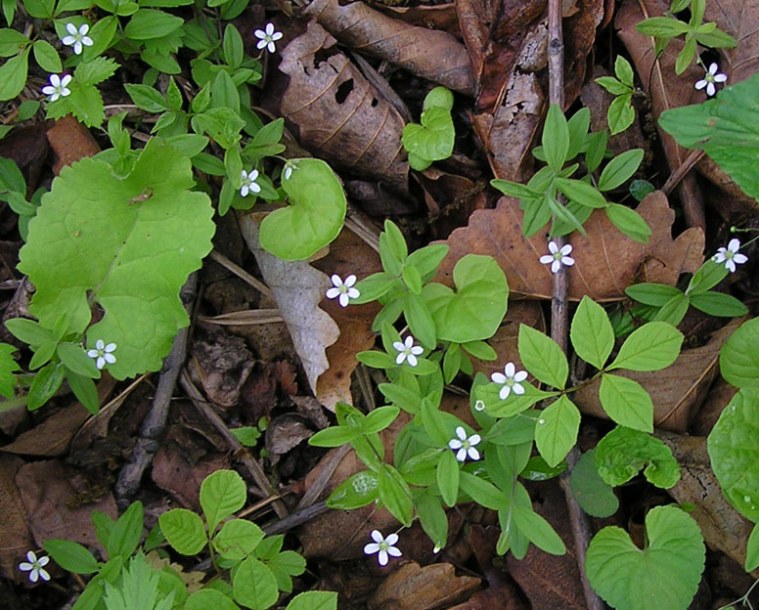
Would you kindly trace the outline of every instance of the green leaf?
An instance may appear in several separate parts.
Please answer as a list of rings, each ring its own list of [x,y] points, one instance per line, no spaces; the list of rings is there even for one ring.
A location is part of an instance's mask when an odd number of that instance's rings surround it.
[[[690,305],[690,299],[685,295],[681,293],[667,301],[656,314],[653,321],[660,321],[665,322],[674,326],[679,324],[685,316]]]
[[[254,557],[247,557],[232,574],[233,595],[235,600],[243,606],[257,610],[265,610],[275,604],[279,596],[276,578],[270,568]]]
[[[75,541],[60,539],[47,539],[43,545],[44,549],[61,568],[70,572],[77,574],[93,574],[99,570],[100,565],[91,552],[82,545]]]
[[[594,79],[596,80],[594,81],[614,96],[626,95],[632,93],[631,87],[623,83],[617,78],[609,76],[605,76]],[[618,59],[622,57],[619,55]]]
[[[481,360],[490,361],[497,359],[497,353],[491,346],[484,341],[472,341],[461,344],[461,348],[474,357]]]
[[[713,470],[728,501],[744,516],[755,523],[759,521],[759,471],[756,466],[759,461],[759,445],[755,442],[759,431],[759,411],[756,406],[759,402],[759,389],[752,387],[743,387],[732,399],[722,413],[707,440],[707,447]]]
[[[63,68],[59,55],[53,46],[48,42],[44,40],[36,40],[33,45],[33,52],[35,60],[40,67],[46,72],[58,74],[62,72]]]
[[[6,101],[16,98],[22,91],[27,81],[29,48],[28,46],[25,50],[18,55],[6,61],[0,68],[0,101]]]
[[[143,506],[141,502],[135,500],[127,509],[116,521],[113,525],[109,534],[107,547],[109,560],[116,556],[120,556],[125,560],[134,553],[142,538],[143,522]]]
[[[709,32],[700,32],[696,33],[695,38],[701,45],[713,48],[732,48],[737,46],[737,42],[734,37],[716,28]],[[711,24],[703,24],[705,26]]]
[[[27,406],[28,410],[33,411],[41,407],[51,398],[52,398],[60,387],[63,381],[65,369],[62,365],[54,362],[50,362],[38,371],[33,380],[30,386],[27,398]]]
[[[636,30],[643,34],[659,38],[674,38],[686,33],[689,29],[687,24],[671,17],[653,17],[639,22],[636,26]]]
[[[361,471],[349,477],[335,488],[330,495],[326,502],[328,507],[338,510],[351,510],[365,506],[375,501],[378,497],[378,479],[376,474],[369,471]]]
[[[474,501],[483,506],[492,510],[502,510],[507,508],[509,503],[507,498],[503,492],[491,483],[466,471],[460,471],[460,486],[462,491],[471,497]]]
[[[452,155],[455,136],[455,132],[450,110],[445,108],[432,106],[423,111],[420,120],[420,124],[410,123],[405,126],[402,133],[402,143],[406,151],[426,161],[434,161],[446,159]]]
[[[12,398],[15,392],[16,380],[14,372],[21,370],[13,356],[16,350],[14,346],[4,343],[0,343],[0,395],[8,398]]]
[[[566,119],[559,105],[553,103],[549,108],[543,130],[542,139],[542,145],[548,166],[556,172],[560,171],[566,161],[569,147],[569,131]]]
[[[635,118],[635,111],[632,105],[632,93],[626,93],[615,98],[610,104],[607,110],[607,121],[611,135],[615,135],[624,131],[631,126]]]
[[[97,367],[94,360],[88,356],[82,347],[80,343],[62,342],[57,345],[56,352],[62,363],[71,371],[84,377],[95,378],[99,376]]]
[[[540,381],[556,388],[564,389],[568,374],[568,365],[566,357],[557,343],[542,333],[524,324],[520,324],[518,343],[520,358],[522,363],[529,372]]]
[[[695,37],[686,36],[685,44],[677,56],[675,63],[675,73],[679,76],[690,66],[698,51],[697,44]]]
[[[439,498],[434,496],[430,493],[425,493],[415,497],[415,507],[421,524],[424,531],[437,547],[442,548],[446,545],[448,530],[448,519],[445,511],[442,506]]]
[[[720,351],[720,369],[722,377],[731,384],[739,388],[752,387],[759,387],[759,352],[756,348],[759,343],[759,318],[755,318],[744,323],[730,337]]]
[[[247,498],[247,488],[241,476],[235,471],[222,469],[214,472],[205,478],[201,484],[199,498],[202,509],[209,527],[209,531],[214,531],[220,522],[243,507]]]
[[[656,190],[656,187],[647,180],[637,179],[632,181],[629,187],[629,191],[635,200],[639,202],[643,200],[647,196]]]
[[[195,513],[187,509],[179,508],[170,510],[160,515],[159,524],[164,535],[169,544],[179,553],[183,555],[196,555],[204,548],[208,541],[205,528],[202,519]]]
[[[612,203],[605,210],[608,218],[621,232],[635,241],[643,244],[647,243],[652,233],[651,229],[643,218],[635,211],[623,205]]]
[[[683,293],[676,287],[664,284],[654,283],[640,283],[629,286],[624,290],[628,297],[644,304],[658,307],[662,307],[673,298],[680,297]]]
[[[262,247],[276,256],[285,260],[304,260],[335,239],[341,230],[347,207],[347,201],[339,179],[327,163],[319,159],[309,159],[305,158],[292,161],[296,166],[290,178],[281,184],[289,199],[290,205],[271,213],[261,222],[260,239]]]
[[[434,349],[437,343],[436,326],[427,303],[423,300],[422,296],[411,293],[407,293],[403,301],[403,312],[410,329],[414,337],[427,349]]]
[[[570,338],[573,346],[578,356],[601,371],[614,346],[614,332],[608,316],[602,306],[593,301],[588,296],[584,296],[581,301],[573,318],[570,329]]]
[[[538,450],[549,466],[554,467],[564,459],[576,442],[581,418],[579,410],[566,396],[563,396],[542,411],[535,428],[535,441]]]
[[[134,103],[140,108],[151,113],[160,113],[167,109],[167,103],[164,97],[159,91],[152,87],[146,85],[126,83],[124,86],[128,94]]]
[[[242,38],[239,31],[232,23],[226,25],[224,32],[222,48],[225,63],[231,67],[236,68],[240,67],[244,59],[244,46]]]
[[[738,317],[748,314],[748,309],[745,304],[730,295],[713,291],[709,291],[704,293],[690,296],[690,304],[697,309],[709,315],[717,317]]]
[[[111,77],[119,67],[119,64],[114,60],[110,58],[99,57],[90,61],[81,63],[77,67],[74,73],[74,79],[72,84],[76,83],[83,85],[95,85]]]
[[[364,433],[374,433],[382,431],[390,425],[395,420],[401,410],[397,407],[384,406],[375,409],[368,413],[363,422],[362,429]]]
[[[255,551],[256,547],[264,539],[264,533],[259,526],[249,521],[242,519],[234,519],[225,523],[219,532],[213,539],[213,545],[217,552],[226,559],[235,560],[241,560]]]
[[[687,295],[692,295],[704,293],[714,287],[726,277],[729,273],[728,269],[722,264],[718,264],[712,259],[707,259],[701,266],[692,277],[685,292]]]
[[[634,331],[625,341],[613,362],[606,369],[611,370],[620,368],[637,371],[654,371],[663,369],[671,365],[676,359],[679,354],[683,339],[683,334],[671,325],[663,322],[651,322]]]
[[[329,591],[309,591],[300,594],[293,598],[287,606],[285,610],[337,610],[337,604],[338,600],[337,593]]]
[[[585,146],[590,126],[590,120],[591,116],[589,108],[581,108],[567,122],[570,137],[569,142],[569,148],[567,154],[567,159],[573,159],[580,153]]]
[[[381,502],[393,516],[406,526],[410,526],[413,518],[413,506],[411,492],[407,484],[395,468],[383,463],[378,472],[379,492],[379,497]]]
[[[509,291],[507,281],[502,269],[492,257],[473,254],[467,254],[456,263],[453,272],[454,290],[442,284],[432,283],[425,286],[422,294],[435,323],[439,339],[461,343],[491,338],[499,326],[506,312]]]
[[[559,191],[565,195],[568,200],[572,201],[584,206],[597,209],[606,207],[607,203],[602,194],[593,186],[585,181],[566,178],[561,178],[557,177],[554,182]]]
[[[634,84],[634,72],[630,63],[621,55],[617,55],[615,62],[614,70],[617,77],[622,83],[632,88]]]
[[[584,512],[593,517],[604,518],[613,515],[619,507],[619,501],[612,489],[599,475],[595,462],[595,455],[596,449],[591,449],[582,455],[572,470],[569,479],[569,484],[575,498]]]
[[[749,537],[747,544],[746,553],[745,570],[749,572],[759,567],[759,525],[755,524]]]
[[[458,497],[460,466],[453,452],[449,450],[444,450],[440,455],[437,466],[436,472],[437,484],[444,502],[447,506],[451,507],[455,505]]]
[[[277,581],[278,587],[282,592],[291,593],[293,588],[293,584],[291,576],[298,576],[305,572],[306,566],[306,561],[298,552],[287,550],[276,554],[274,557],[267,560],[267,564],[274,574]]]
[[[589,172],[594,172],[600,165],[603,160],[607,149],[608,135],[608,131],[604,130],[599,132],[593,133],[588,136],[588,146],[586,154],[586,165]]]
[[[150,9],[139,9],[131,18],[124,29],[124,34],[126,38],[137,41],[142,41],[160,38],[169,34],[180,28],[185,21],[179,17],[171,15],[162,11]]]
[[[115,585],[110,582],[105,582],[105,593],[103,599],[108,610],[131,610],[135,608],[143,608],[153,610],[171,610],[174,601],[175,591],[162,591],[160,587],[160,573],[150,565],[142,553],[131,558],[120,575],[119,582]]]
[[[550,524],[541,516],[534,511],[531,506],[516,505],[516,503],[513,508],[513,517],[515,525],[518,529],[529,541],[542,550],[553,555],[562,555],[566,553],[565,545],[559,536]]]
[[[435,274],[440,264],[449,251],[449,246],[442,244],[430,244],[411,253],[406,260],[406,265],[416,268],[423,282],[429,281]]]
[[[239,606],[223,593],[217,590],[209,588],[205,588],[194,592],[186,600],[182,610],[207,610],[211,608],[214,610],[239,610]]]
[[[10,57],[16,55],[28,45],[32,42],[29,38],[17,30],[8,28],[2,28],[0,31],[0,57]]]
[[[435,107],[444,109],[449,111],[453,108],[454,98],[452,92],[446,88],[441,86],[439,86],[434,88],[427,94],[423,103],[423,110]]]
[[[636,148],[624,152],[616,156],[606,165],[599,178],[598,187],[599,191],[610,191],[619,187],[636,173],[643,159],[644,153],[643,149]]]
[[[621,425],[646,432],[653,432],[653,404],[649,394],[638,382],[628,378],[605,373],[602,377],[599,392],[599,399],[604,410],[612,420]]]
[[[658,487],[668,489],[674,486],[680,479],[680,470],[677,462],[668,446],[658,439],[646,433],[624,427],[618,427],[606,435],[598,444],[595,450],[595,463],[601,478],[610,486],[619,486],[629,481],[641,471],[649,482]]]
[[[594,590],[610,605],[619,610],[650,610],[653,599],[657,607],[669,610],[686,610],[697,591],[705,561],[705,549],[699,527],[691,517],[678,508],[671,506],[660,506],[648,511],[645,521],[648,544],[644,550],[636,546],[625,531],[618,527],[605,527],[593,538],[588,549],[585,562],[587,576]]]
[[[43,326],[52,328],[62,312],[69,315],[69,331],[81,332],[87,329],[87,346],[93,346],[97,338],[116,345],[116,363],[108,366],[109,371],[117,380],[134,376],[148,370],[159,370],[178,330],[190,322],[179,296],[179,290],[189,274],[200,266],[202,258],[211,250],[211,240],[215,227],[211,218],[213,213],[208,195],[188,190],[194,186],[190,162],[169,145],[154,137],[144,148],[131,173],[124,178],[115,175],[108,163],[88,158],[64,168],[43,200],[36,217],[31,221],[28,241],[21,251],[19,266],[37,288],[30,309]],[[104,317],[90,328],[91,309],[97,302],[105,312]],[[56,249],[50,250],[49,243],[56,243]]]

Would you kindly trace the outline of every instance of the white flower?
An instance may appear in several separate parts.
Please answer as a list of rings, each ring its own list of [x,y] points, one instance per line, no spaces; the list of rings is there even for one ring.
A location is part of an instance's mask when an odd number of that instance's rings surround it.
[[[715,95],[716,91],[715,83],[724,83],[727,79],[727,75],[722,73],[718,73],[718,65],[715,63],[711,63],[707,71],[706,71],[704,79],[700,80],[695,84],[695,89],[700,90],[706,88],[706,94],[710,97]]]
[[[69,34],[62,39],[62,43],[68,46],[72,46],[75,54],[78,55],[82,54],[83,50],[83,46],[93,46],[94,42],[87,34],[89,30],[89,24],[83,24],[78,28],[72,23],[68,23],[64,26]]]
[[[108,364],[113,364],[117,361],[113,353],[118,346],[114,343],[110,343],[106,345],[102,339],[98,339],[96,342],[96,348],[87,351],[87,356],[96,360],[97,369],[101,370]]]
[[[398,542],[399,536],[395,533],[391,533],[385,538],[379,530],[373,530],[370,535],[374,542],[364,545],[364,553],[367,555],[378,553],[378,561],[381,566],[387,565],[388,561],[388,556],[400,557],[403,553],[394,545]]]
[[[49,96],[49,102],[56,102],[61,97],[66,97],[71,93],[67,86],[72,80],[72,76],[68,74],[64,74],[62,78],[55,74],[50,74],[49,79],[50,84],[42,88],[42,93]]]
[[[29,572],[28,578],[32,583],[36,583],[40,577],[45,581],[49,581],[51,577],[47,571],[42,568],[49,563],[50,559],[47,555],[37,558],[35,551],[30,551],[25,555],[28,561],[22,562],[18,565],[19,570]]]
[[[411,367],[415,367],[418,362],[416,357],[422,354],[424,350],[421,346],[414,345],[414,338],[411,336],[407,336],[404,343],[400,342],[394,342],[393,347],[399,352],[395,360],[396,364],[401,365],[406,359]]]
[[[525,392],[524,388],[521,384],[527,377],[527,373],[523,370],[517,372],[514,363],[510,362],[504,366],[504,373],[496,372],[491,375],[491,379],[494,383],[503,384],[504,387],[500,389],[499,396],[501,400],[506,400],[512,391],[517,395],[521,395]]]
[[[360,291],[353,287],[357,279],[355,275],[351,274],[344,281],[336,274],[331,276],[331,280],[333,287],[329,288],[326,293],[326,297],[330,299],[337,298],[341,307],[347,307],[349,303],[350,299],[357,299],[360,295]]]
[[[295,163],[288,160],[285,164],[283,172],[283,178],[288,181],[291,177],[293,172],[297,167]]]
[[[736,238],[732,238],[726,247],[720,247],[712,259],[717,263],[724,263],[726,268],[731,272],[736,272],[736,264],[742,264],[748,261],[748,257],[745,255],[738,252],[740,248],[740,241]]]
[[[270,53],[274,53],[276,50],[275,42],[283,37],[283,33],[275,31],[273,23],[269,23],[265,26],[265,30],[255,30],[254,35],[260,39],[257,44],[257,49],[262,49],[266,47]]]
[[[459,462],[464,462],[468,456],[471,460],[479,460],[480,456],[479,451],[474,447],[481,442],[481,438],[479,434],[474,434],[468,437],[465,430],[462,426],[458,426],[455,431],[457,437],[449,441],[448,445],[451,450],[457,451],[456,458]]]
[[[240,193],[242,197],[246,197],[250,193],[260,193],[261,189],[260,185],[257,184],[256,180],[259,174],[257,170],[254,169],[249,173],[244,170],[241,171],[241,184]]]
[[[550,241],[548,245],[550,254],[541,256],[539,260],[543,264],[551,264],[551,269],[552,273],[557,273],[562,265],[571,266],[575,263],[575,260],[568,255],[572,252],[572,247],[569,243],[559,248],[555,241]]]

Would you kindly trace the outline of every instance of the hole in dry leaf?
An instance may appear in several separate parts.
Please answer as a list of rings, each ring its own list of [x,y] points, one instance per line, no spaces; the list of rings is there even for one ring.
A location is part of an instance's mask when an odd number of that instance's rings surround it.
[[[373,98],[371,102],[371,106],[374,107],[376,107],[378,104],[379,103],[377,99],[375,98]]]
[[[336,92],[335,97],[337,103],[340,104],[344,103],[352,91],[354,87],[354,83],[353,79],[348,79],[339,85]]]

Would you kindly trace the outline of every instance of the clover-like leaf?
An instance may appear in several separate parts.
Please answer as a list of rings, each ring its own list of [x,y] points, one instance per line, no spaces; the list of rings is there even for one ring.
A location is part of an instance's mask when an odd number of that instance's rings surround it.
[[[641,470],[648,481],[658,487],[667,489],[673,487],[680,478],[680,470],[677,462],[668,446],[658,439],[646,433],[626,427],[618,427],[603,438],[598,444],[595,450],[595,462],[600,476],[609,486],[619,486],[633,478]]]
[[[52,329],[60,316],[68,316],[69,332],[87,332],[87,346],[93,346],[99,340],[116,344],[115,362],[107,366],[114,378],[120,379],[159,369],[177,331],[190,322],[179,297],[179,291],[190,273],[199,268],[203,257],[209,252],[215,227],[212,221],[213,211],[207,194],[190,191],[194,184],[190,161],[164,141],[154,138],[144,148],[131,173],[124,177],[116,176],[107,162],[88,158],[65,168],[44,197],[36,217],[30,222],[28,241],[21,251],[19,268],[28,275],[36,289],[30,308],[43,327]],[[87,330],[95,305],[105,310],[102,319]]]
[[[509,291],[504,273],[492,257],[472,254],[467,254],[456,263],[453,272],[453,279],[456,290],[438,283],[428,284],[423,291],[423,297],[437,328],[438,339],[462,343],[490,338],[498,328],[506,312]]]
[[[756,407],[759,402],[759,388],[743,388],[736,394],[722,413],[707,440],[707,446],[713,470],[727,499],[742,515],[755,522],[759,522],[759,471],[757,467],[759,460],[759,447],[756,441],[759,430],[759,412]]]
[[[655,607],[670,610],[685,610],[696,593],[705,561],[705,548],[699,527],[693,519],[680,509],[672,506],[661,506],[652,509],[646,516],[645,522],[648,543],[647,548],[641,549],[632,542],[627,532],[618,527],[605,527],[590,542],[585,561],[586,573],[593,588],[609,605],[618,610],[650,610],[655,599]]]
[[[347,201],[340,180],[328,164],[321,160],[304,158],[290,161],[293,168],[289,178],[283,179],[282,186],[291,205],[270,213],[261,223],[260,234],[260,245],[270,253],[284,260],[304,260],[334,240],[341,230],[347,207]]]

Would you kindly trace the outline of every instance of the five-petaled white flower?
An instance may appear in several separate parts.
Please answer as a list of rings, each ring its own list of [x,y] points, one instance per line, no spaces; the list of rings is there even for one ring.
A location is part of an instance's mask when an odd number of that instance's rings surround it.
[[[27,561],[21,562],[18,566],[19,570],[26,572],[29,572],[28,578],[32,583],[36,583],[40,577],[45,581],[49,581],[51,577],[49,573],[43,567],[48,564],[51,559],[47,556],[37,557],[35,551],[28,551],[26,555]]]
[[[400,365],[406,360],[411,367],[417,366],[418,361],[416,356],[421,355],[425,350],[420,346],[414,345],[414,338],[411,336],[407,336],[404,342],[394,342],[393,347],[399,352],[395,360],[396,364]]]
[[[274,53],[276,50],[275,42],[283,37],[282,33],[275,30],[273,23],[269,23],[265,26],[265,30],[255,30],[254,35],[260,39],[257,44],[257,49],[262,49],[266,47],[270,53]]]
[[[55,74],[50,74],[49,79],[50,84],[42,88],[42,93],[48,96],[49,102],[55,102],[61,97],[69,96],[71,92],[67,87],[72,80],[72,76],[68,74],[64,74],[62,78]]]
[[[695,84],[695,89],[700,90],[706,88],[706,92],[707,96],[711,97],[715,95],[716,91],[715,83],[723,83],[727,81],[727,75],[722,73],[718,73],[718,65],[715,63],[711,63],[705,74],[704,78],[700,80]]]
[[[731,272],[736,272],[736,264],[742,264],[748,261],[748,257],[746,255],[739,253],[740,245],[740,241],[736,238],[732,238],[726,247],[720,247],[712,259],[717,263],[724,263],[725,267]]]
[[[240,193],[242,197],[246,197],[250,193],[260,193],[261,189],[260,185],[256,181],[260,172],[254,169],[249,173],[244,170],[241,170],[241,184]]]
[[[481,442],[481,436],[475,433],[468,437],[466,431],[462,426],[458,426],[455,431],[457,437],[449,441],[448,445],[451,450],[456,451],[456,460],[463,462],[468,458],[475,461],[480,459],[480,455],[475,446]]]
[[[523,370],[517,371],[513,362],[508,362],[504,368],[504,373],[496,372],[491,375],[492,382],[503,385],[499,393],[500,400],[506,400],[512,391],[516,395],[521,395],[525,392],[524,388],[521,384],[527,377],[527,372]]]
[[[539,258],[541,264],[551,264],[551,269],[552,273],[557,273],[561,267],[561,265],[570,266],[574,265],[575,260],[568,255],[572,252],[572,247],[569,243],[559,248],[555,241],[550,241],[548,245],[550,254],[544,255]]]
[[[326,297],[330,299],[338,299],[340,307],[347,307],[349,303],[350,299],[357,299],[360,295],[360,291],[354,287],[357,279],[355,275],[351,274],[343,281],[338,275],[334,274],[330,278],[333,286],[327,290]]]
[[[110,343],[106,345],[102,339],[98,339],[96,342],[96,348],[87,351],[87,356],[96,360],[97,369],[101,370],[108,364],[113,364],[117,361],[113,353],[118,346],[114,343]]]
[[[378,561],[381,566],[387,565],[388,561],[388,556],[400,557],[403,553],[394,545],[398,542],[399,536],[395,533],[391,533],[385,538],[379,530],[373,530],[370,535],[374,542],[364,545],[364,553],[367,555],[378,553]]]
[[[83,24],[77,29],[76,25],[72,23],[68,23],[64,26],[69,35],[65,36],[62,40],[63,45],[72,46],[75,54],[78,55],[82,54],[83,50],[83,46],[93,46],[94,42],[87,34],[89,30],[89,24]]]

